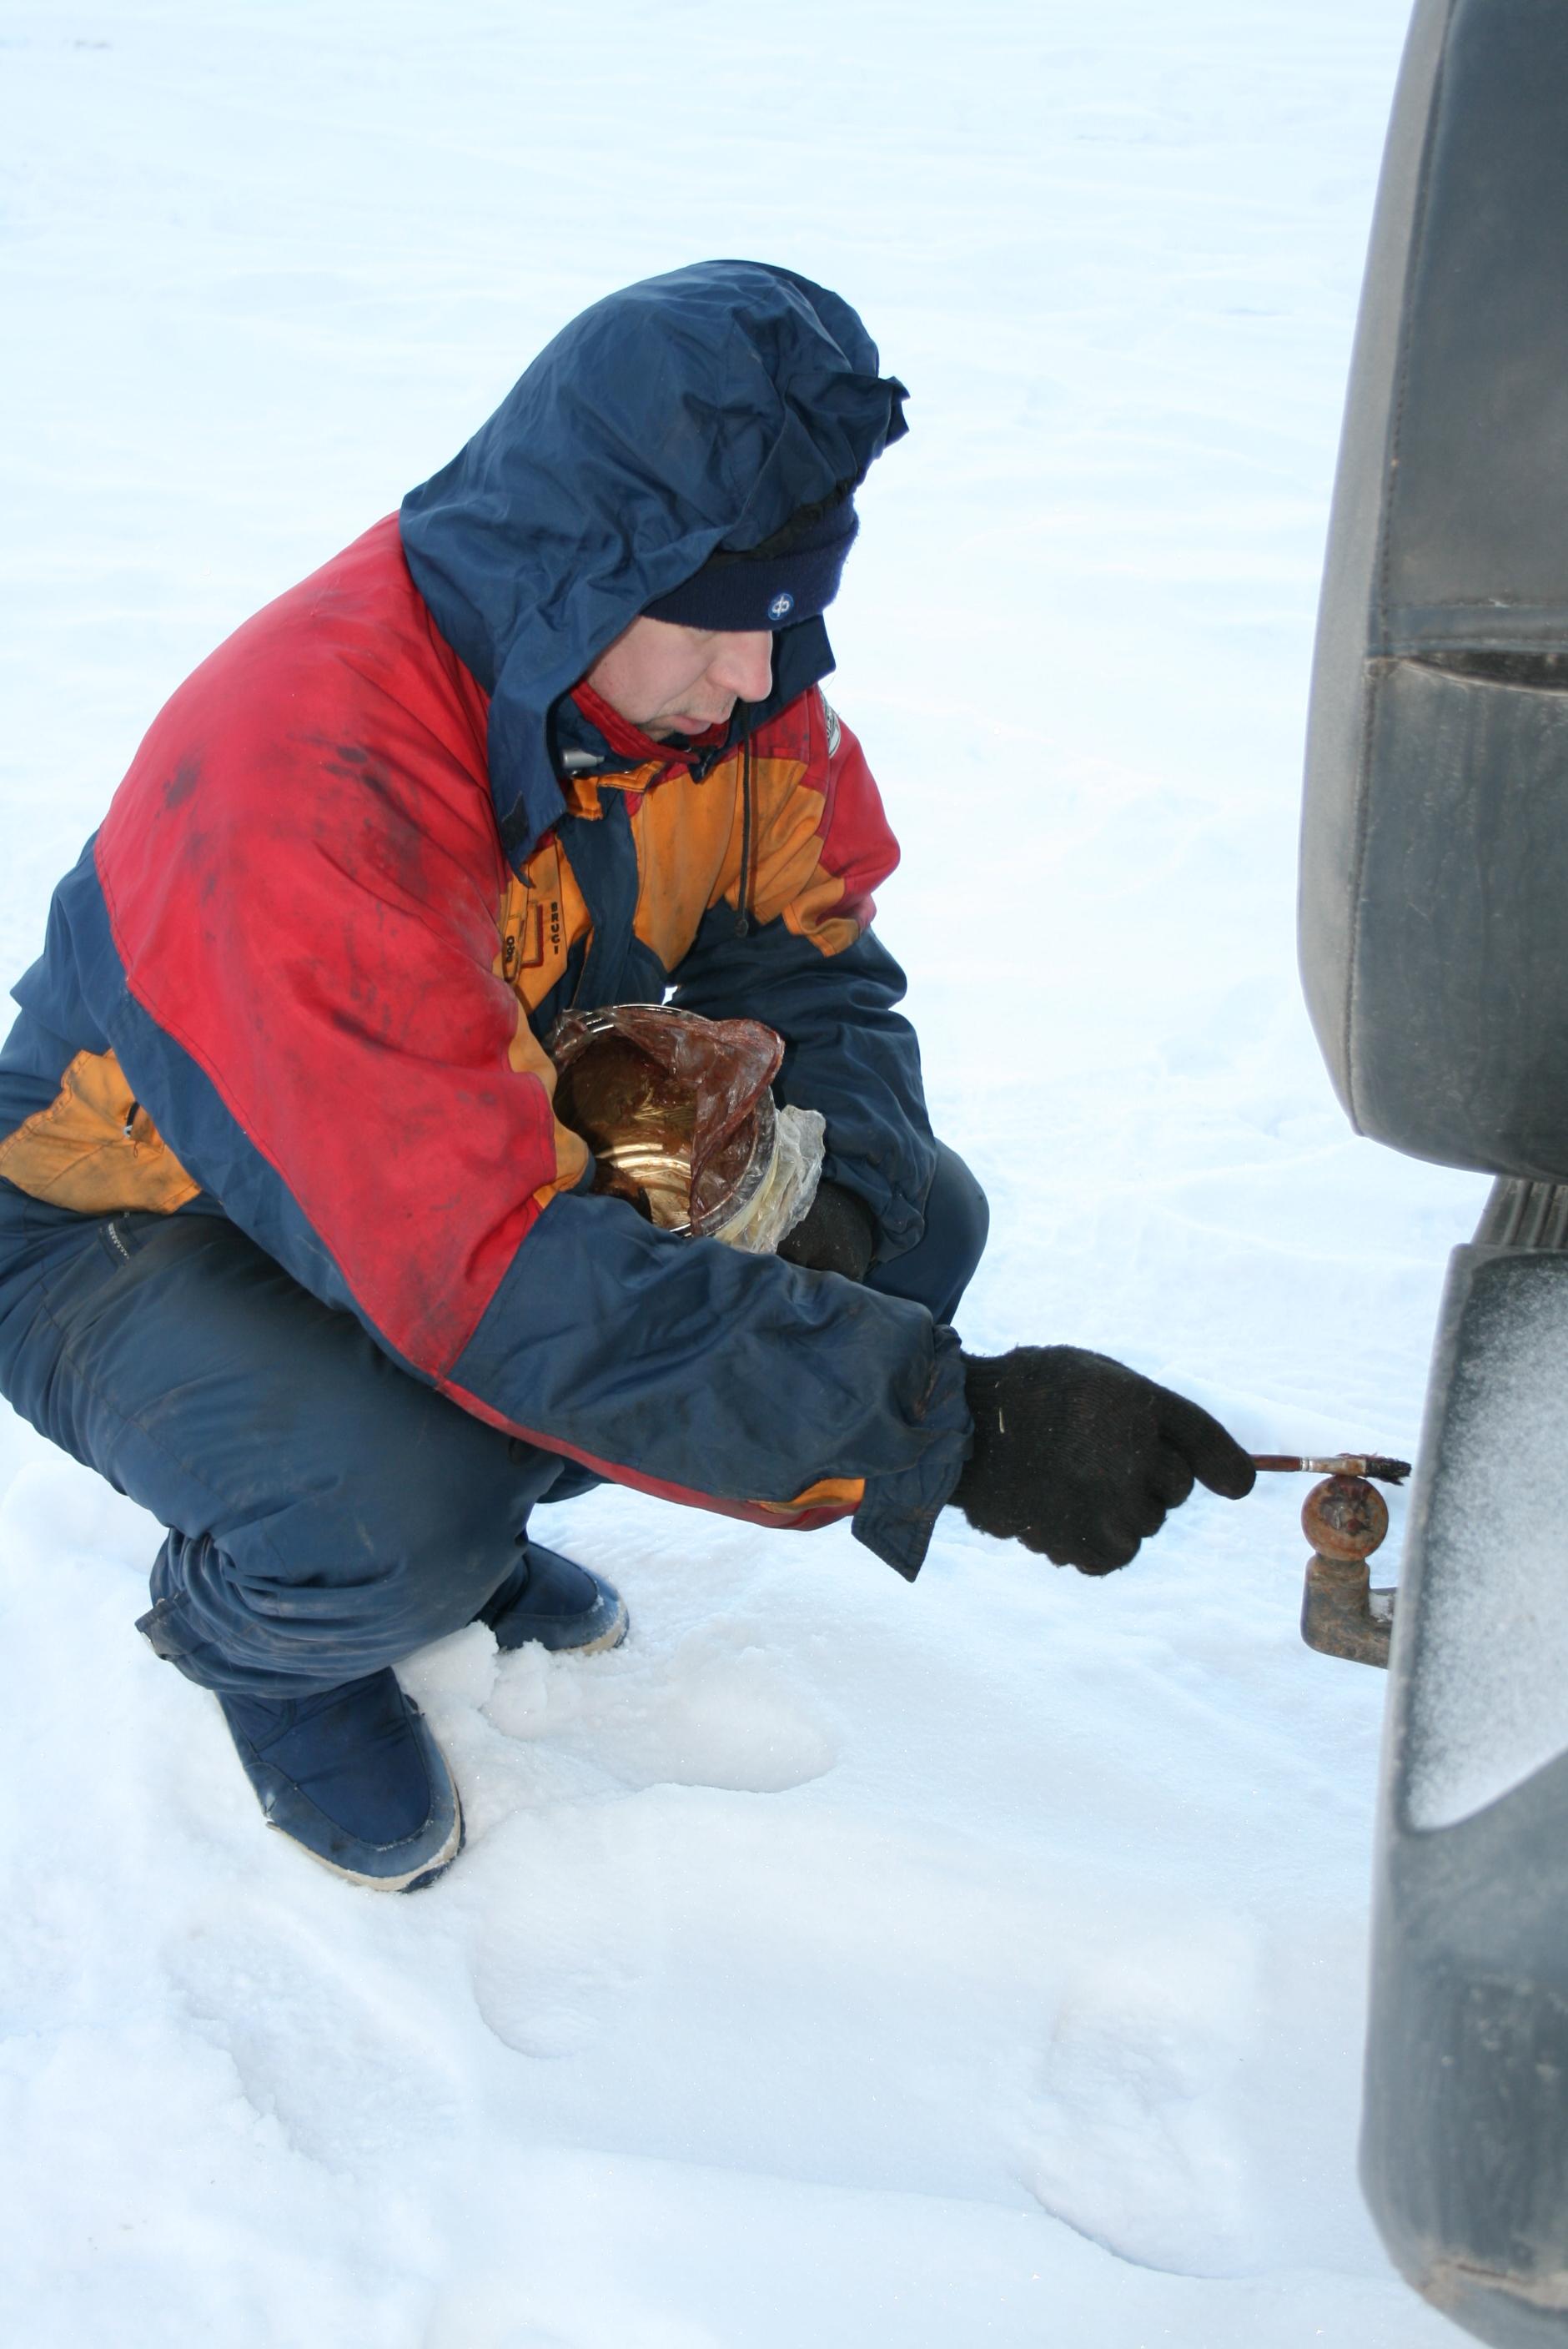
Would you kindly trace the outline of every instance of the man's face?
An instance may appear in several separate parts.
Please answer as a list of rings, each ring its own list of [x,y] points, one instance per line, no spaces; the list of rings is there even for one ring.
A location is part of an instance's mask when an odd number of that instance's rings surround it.
[[[677,734],[695,735],[727,720],[738,700],[763,701],[771,688],[773,637],[769,632],[707,631],[641,616],[599,657],[583,680],[621,716],[657,740]]]

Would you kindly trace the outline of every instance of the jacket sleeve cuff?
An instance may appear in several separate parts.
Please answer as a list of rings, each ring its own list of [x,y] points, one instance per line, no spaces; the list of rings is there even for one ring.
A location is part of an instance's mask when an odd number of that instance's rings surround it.
[[[935,1356],[931,1379],[916,1413],[924,1440],[917,1458],[908,1467],[867,1479],[864,1496],[851,1523],[854,1537],[911,1582],[916,1578],[923,1562],[939,1511],[950,1499],[973,1445],[973,1424],[965,1397],[964,1371],[956,1332],[944,1325],[935,1330]]]

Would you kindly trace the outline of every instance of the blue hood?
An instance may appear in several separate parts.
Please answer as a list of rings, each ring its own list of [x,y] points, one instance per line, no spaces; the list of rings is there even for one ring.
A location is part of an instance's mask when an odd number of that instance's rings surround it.
[[[743,549],[771,536],[798,507],[861,478],[883,447],[904,433],[903,385],[879,375],[879,355],[855,312],[833,294],[786,270],[738,260],[698,264],[628,287],[591,306],[551,342],[461,453],[402,502],[400,535],[412,574],[443,636],[490,696],[488,762],[502,842],[517,864],[562,813],[548,732],[549,711],[641,611],[690,576],[721,542]],[[820,619],[778,632],[775,692],[793,695],[833,666]]]

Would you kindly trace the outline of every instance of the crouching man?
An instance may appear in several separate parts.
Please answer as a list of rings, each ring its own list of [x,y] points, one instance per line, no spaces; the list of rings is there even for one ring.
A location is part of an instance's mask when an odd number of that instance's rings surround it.
[[[616,1591],[532,1537],[531,1512],[605,1478],[779,1528],[845,1517],[873,1553],[913,1579],[941,1508],[1092,1573],[1123,1565],[1194,1483],[1241,1495],[1251,1464],[1202,1410],[1104,1358],[1057,1346],[966,1358],[952,1324],[985,1239],[985,1203],[970,1172],[930,1132],[901,973],[868,925],[896,851],[861,750],[820,690],[832,663],[822,619],[856,529],[854,490],[903,424],[903,393],[847,305],[783,270],[728,262],[688,268],[602,301],[558,336],[462,453],[346,551],[242,626],[173,695],[54,905],[0,1069],[0,1388],[36,1427],[154,1513],[167,1528],[140,1628],[158,1653],[217,1698],[269,1822],[351,1880],[395,1891],[427,1885],[461,1848],[462,1806],[440,1752],[391,1668],[420,1644],[482,1618],[501,1642],[593,1652],[625,1634]],[[776,1093],[826,1118],[824,1181],[780,1257],[658,1231],[593,1185],[588,1147],[553,1115],[554,1071],[541,1042],[563,1008],[660,1001],[769,1023],[787,1044]]]

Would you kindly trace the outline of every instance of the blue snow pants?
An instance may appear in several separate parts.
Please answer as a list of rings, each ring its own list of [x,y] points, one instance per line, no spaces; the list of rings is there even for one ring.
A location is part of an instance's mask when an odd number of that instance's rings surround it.
[[[532,1505],[569,1497],[601,1481],[591,1471],[491,1428],[397,1368],[350,1314],[325,1308],[225,1217],[198,1201],[170,1216],[135,1212],[86,1217],[34,1200],[0,1179],[0,1391],[36,1429],[151,1512],[169,1530],[150,1577],[154,1608],[140,1624],[157,1651],[199,1684],[225,1694],[294,1697],[365,1676],[469,1622],[515,1568]],[[869,1277],[871,1286],[922,1303],[949,1322],[985,1246],[988,1216],[984,1194],[960,1158],[941,1145],[920,1246]]]

